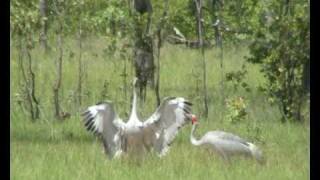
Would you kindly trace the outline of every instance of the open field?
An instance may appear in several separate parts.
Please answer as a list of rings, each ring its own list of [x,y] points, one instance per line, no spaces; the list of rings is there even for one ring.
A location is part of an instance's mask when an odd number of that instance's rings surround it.
[[[44,56],[37,47],[32,51],[33,65],[36,75],[36,95],[40,98],[41,108],[41,119],[33,123],[29,120],[26,110],[17,103],[20,97],[21,81],[18,66],[18,54],[16,48],[11,48],[10,84],[11,90],[10,148],[10,175],[13,180],[24,179],[125,179],[167,179],[233,179],[276,179],[307,179],[309,175],[309,126],[307,122],[303,124],[293,123],[280,123],[280,114],[276,106],[272,106],[266,102],[266,97],[255,88],[265,81],[257,65],[247,64],[248,74],[245,80],[251,88],[252,92],[247,92],[240,88],[238,91],[233,90],[232,84],[225,82],[223,90],[220,85],[221,77],[221,70],[219,66],[218,51],[214,49],[206,52],[208,74],[209,104],[209,116],[207,120],[202,117],[202,96],[198,89],[202,89],[202,75],[199,51],[167,45],[162,49],[161,60],[161,70],[160,93],[161,97],[170,96],[182,96],[194,103],[193,112],[200,117],[200,125],[196,133],[200,138],[206,131],[219,129],[234,133],[257,144],[263,151],[267,160],[265,165],[260,165],[251,160],[238,157],[233,158],[232,164],[227,164],[219,157],[208,152],[204,149],[192,146],[189,140],[191,124],[182,129],[172,146],[169,154],[161,159],[151,153],[140,163],[128,158],[110,161],[103,152],[101,143],[94,137],[86,132],[78,113],[88,106],[102,100],[102,93],[115,103],[116,108],[123,119],[127,118],[130,107],[131,83],[134,71],[127,60],[128,72],[127,82],[128,88],[124,90],[122,72],[124,61],[116,57],[108,56],[102,52],[106,42],[100,40],[88,39],[84,44],[82,57],[86,67],[86,72],[83,91],[83,101],[81,106],[76,105],[75,96],[77,85],[77,69],[78,47],[70,40],[66,40],[64,56],[62,87],[61,92],[62,108],[72,114],[71,118],[61,122],[53,121],[53,101],[52,88],[55,77],[55,66],[54,62],[58,55],[53,51],[49,56]],[[227,114],[223,96],[227,98],[239,96],[243,96],[247,103],[248,118],[240,123],[232,124],[225,120]],[[224,73],[234,70],[240,70],[241,66],[245,61],[243,57],[247,52],[246,48],[231,49],[225,48],[224,61]],[[149,90],[146,103],[138,108],[141,117],[147,117],[155,110],[155,99],[153,91]],[[108,82],[107,88],[103,87],[105,81]]]

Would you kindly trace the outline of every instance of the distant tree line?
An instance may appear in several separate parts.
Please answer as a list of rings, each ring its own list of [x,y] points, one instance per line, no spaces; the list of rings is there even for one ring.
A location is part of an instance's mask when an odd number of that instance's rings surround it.
[[[11,0],[10,5],[10,35],[11,39],[18,48],[20,55],[20,61],[21,75],[25,81],[20,82],[28,100],[28,106],[33,120],[39,118],[39,106],[41,102],[37,97],[34,87],[36,83],[32,67],[32,58],[29,52],[39,43],[46,53],[53,47],[58,48],[57,59],[57,78],[53,87],[56,117],[60,119],[69,115],[59,108],[59,90],[62,79],[63,58],[63,41],[64,37],[76,34],[79,42],[79,48],[82,48],[82,39],[89,36],[108,36],[115,42],[123,43],[123,46],[134,49],[135,62],[137,67],[144,63],[144,59],[150,59],[149,67],[152,71],[157,70],[156,80],[155,86],[157,99],[161,98],[159,92],[160,49],[165,39],[179,31],[187,41],[196,39],[197,48],[201,47],[204,54],[203,45],[210,41],[209,49],[216,47],[221,48],[220,65],[223,70],[223,47],[247,44],[251,54],[247,58],[248,62],[260,64],[262,72],[267,79],[267,83],[260,88],[266,94],[270,102],[278,104],[283,117],[282,122],[289,120],[302,121],[301,111],[309,97],[310,83],[310,18],[309,14],[310,4],[308,0],[297,1],[287,0],[270,0],[266,1],[254,0],[232,1],[218,0],[190,0],[186,1],[180,0],[175,1],[137,0],[76,0],[72,1],[60,0]],[[81,54],[79,54],[78,69],[78,103],[81,104],[82,84],[82,75],[85,70],[82,65]],[[203,59],[204,79],[206,78],[205,66],[205,59]],[[140,80],[145,87],[146,82],[141,74]],[[144,70],[136,68],[136,75]],[[121,40],[130,39],[129,43]],[[154,62],[154,57],[157,57],[157,63]],[[157,44],[153,43],[157,38]],[[111,47],[118,51],[117,47]],[[123,53],[132,53],[128,51]]]

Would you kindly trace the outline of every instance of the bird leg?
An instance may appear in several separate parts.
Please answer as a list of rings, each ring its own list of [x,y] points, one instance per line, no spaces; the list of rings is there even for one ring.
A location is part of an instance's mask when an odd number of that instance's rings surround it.
[[[110,159],[112,159],[113,154],[112,156],[111,152],[108,151],[108,146],[107,142],[103,140],[104,151],[107,156],[109,156]]]
[[[122,148],[124,152],[127,152],[128,149],[127,148],[128,140],[127,135],[125,135],[122,137],[121,144],[121,150]]]
[[[226,164],[230,164],[231,162],[229,157],[222,149],[218,148],[216,148],[216,150],[221,157],[223,157],[223,159],[226,160],[224,161],[228,163]]]

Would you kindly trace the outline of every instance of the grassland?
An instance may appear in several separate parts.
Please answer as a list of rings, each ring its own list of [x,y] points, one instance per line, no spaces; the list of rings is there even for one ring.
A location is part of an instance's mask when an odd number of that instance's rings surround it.
[[[172,147],[170,153],[162,159],[151,153],[140,163],[128,158],[110,161],[104,154],[100,142],[85,130],[79,116],[79,111],[90,105],[102,100],[103,95],[113,101],[122,118],[128,117],[130,105],[131,88],[130,84],[134,72],[132,68],[128,68],[127,89],[124,90],[122,72],[124,61],[116,56],[112,57],[102,53],[107,42],[103,40],[88,39],[84,42],[83,59],[86,70],[83,93],[83,102],[81,106],[77,105],[75,98],[77,83],[77,64],[79,51],[76,43],[70,40],[65,41],[62,88],[61,92],[62,108],[72,114],[71,118],[62,122],[54,121],[53,116],[53,101],[52,88],[55,78],[55,60],[57,56],[55,51],[45,57],[38,48],[32,50],[33,65],[36,75],[36,95],[40,98],[41,108],[41,119],[35,122],[31,122],[25,108],[17,103],[21,97],[21,79],[17,61],[18,53],[16,48],[11,48],[10,75],[11,99],[10,140],[10,175],[13,180],[24,179],[131,179],[147,180],[152,179],[184,179],[275,179],[307,179],[309,175],[309,123],[302,124],[290,123],[280,123],[280,114],[276,106],[268,104],[264,95],[256,87],[264,83],[264,79],[257,65],[247,65],[248,75],[245,80],[251,88],[252,92],[247,92],[241,89],[234,91],[231,83],[225,83],[223,89],[220,84],[222,73],[219,67],[218,50],[214,49],[206,52],[208,75],[209,115],[208,119],[202,118],[202,98],[201,94],[202,84],[201,80],[202,74],[198,51],[167,45],[163,48],[161,58],[161,74],[160,93],[162,97],[169,96],[184,96],[194,103],[193,111],[200,117],[200,125],[196,133],[199,137],[207,131],[219,129],[235,133],[257,144],[263,151],[267,160],[265,165],[261,166],[253,161],[239,157],[234,157],[231,164],[224,163],[221,158],[197,147],[192,146],[189,142],[190,124],[181,130]],[[225,120],[226,114],[226,106],[223,99],[237,96],[243,96],[247,103],[248,118],[239,123],[231,124]],[[234,70],[239,70],[244,62],[243,56],[247,55],[247,50],[243,48],[225,48],[224,61],[224,73]],[[141,104],[139,111],[141,117],[146,117],[155,109],[155,99],[153,91],[149,90],[145,104]],[[105,81],[108,85],[104,88]],[[128,60],[127,65],[131,67]]]

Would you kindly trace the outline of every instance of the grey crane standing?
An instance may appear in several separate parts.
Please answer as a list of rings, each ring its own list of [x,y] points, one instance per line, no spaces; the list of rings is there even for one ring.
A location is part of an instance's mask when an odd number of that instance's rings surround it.
[[[139,119],[136,111],[137,107],[137,97],[135,89],[135,84],[137,80],[136,78],[134,81],[133,94],[134,92],[131,114],[128,121],[126,123],[121,119],[120,119],[111,102],[104,102],[88,107],[86,111],[83,113],[85,126],[87,130],[92,132],[100,137],[103,143],[105,151],[109,158],[119,157],[124,152],[128,152],[128,149],[133,148],[137,148],[137,152],[143,152],[152,148],[157,152],[160,157],[164,155],[168,152],[170,144],[172,143],[180,128],[185,125],[187,121],[191,119],[191,106],[192,104],[183,98],[179,97],[178,98],[170,97],[165,98],[156,110],[146,121],[142,122]]]
[[[194,137],[194,131],[196,130],[198,123],[197,119],[195,115],[191,115],[192,127],[190,138],[191,143],[196,146],[204,145],[208,145],[226,160],[229,162],[229,156],[232,155],[244,155],[248,157],[251,157],[255,159],[260,163],[264,162],[263,158],[262,153],[257,146],[231,133],[229,133],[222,131],[210,131],[206,133],[203,137],[198,140]]]

